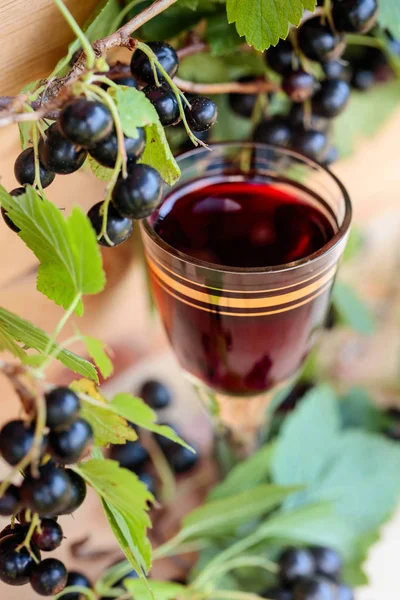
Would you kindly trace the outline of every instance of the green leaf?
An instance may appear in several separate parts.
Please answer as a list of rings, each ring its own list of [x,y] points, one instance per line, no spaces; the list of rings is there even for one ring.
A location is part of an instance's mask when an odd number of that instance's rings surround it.
[[[229,24],[235,22],[237,30],[240,36],[245,36],[247,43],[255,48],[256,50],[263,51],[271,45],[276,45],[280,38],[286,38],[288,33],[290,24],[297,26],[300,22],[304,9],[313,11],[315,7],[315,0],[227,0],[227,11]]]
[[[27,348],[32,348],[39,352],[44,352],[48,345],[50,338],[46,332],[27,321],[3,308],[0,308],[0,337],[9,339],[10,337],[14,340],[21,343]],[[50,353],[58,360],[72,371],[92,380],[98,382],[97,372],[95,368],[90,362],[68,350],[63,348],[54,342],[50,348]],[[32,356],[27,356],[25,360],[21,349],[22,356],[19,356],[27,363]]]
[[[178,5],[169,8],[153,18],[140,28],[140,33],[141,37],[148,40],[163,41],[171,39],[175,37],[183,31],[193,28],[202,18],[204,13],[199,10],[195,11],[190,7],[181,6],[181,0],[178,0]],[[193,5],[195,0],[186,0]]]
[[[104,459],[93,459],[79,465],[76,470],[97,492],[107,507],[106,514],[111,513],[131,553],[142,570],[148,571],[151,565],[151,547],[146,535],[147,528],[151,526],[151,522],[147,513],[148,509],[148,502],[152,501],[153,497],[147,489],[145,485],[141,483],[136,475],[126,469],[121,468],[117,462]]]
[[[109,182],[111,179],[113,174],[113,170],[104,166],[99,164],[95,159],[90,156],[89,155],[87,161],[91,170],[95,177],[104,182]]]
[[[360,92],[352,91],[350,102],[346,110],[333,122],[333,142],[342,157],[350,156],[354,151],[358,142],[362,141],[363,138],[374,136],[397,108],[400,100],[400,81],[396,80],[392,82],[374,86],[367,94]],[[371,111],[371,107],[379,103],[379,110],[375,111]],[[393,0],[396,4],[397,0]]]
[[[113,399],[109,406],[116,412],[124,418],[140,427],[147,429],[152,432],[157,433],[191,450],[194,450],[177,435],[173,429],[167,426],[156,424],[157,415],[144,401],[128,393],[118,393]]]
[[[148,99],[143,92],[131,87],[125,86],[118,86],[118,88],[109,88],[109,94],[114,98],[121,121],[122,128],[126,136],[134,138],[138,137],[137,127],[142,127],[159,122],[158,114],[153,105]]]
[[[108,410],[92,404],[84,402],[82,406],[81,415],[85,420],[89,422],[93,429],[95,443],[101,447],[105,447],[111,444],[124,444],[128,441],[135,441],[137,438],[137,434],[127,423],[125,419]]]
[[[124,554],[135,570],[140,575],[143,573],[141,557],[132,539],[129,525],[119,511],[111,504],[102,499],[101,501],[105,514],[116,539],[120,546]]]
[[[379,0],[379,6],[378,17],[380,25],[385,29],[388,29],[395,38],[400,38],[400,5],[398,0]]]
[[[208,499],[212,500],[216,500],[230,497],[236,495],[238,490],[243,491],[251,489],[263,482],[266,482],[270,467],[270,461],[273,450],[273,446],[264,446],[247,459],[237,464],[223,481],[212,489]]]
[[[210,57],[210,53],[201,53],[185,58],[181,63],[179,69],[179,75],[184,79],[192,81],[196,83],[215,83],[228,81],[228,74],[225,62],[222,57]]]
[[[107,346],[104,342],[94,337],[90,336],[81,336],[82,341],[83,341],[90,356],[93,360],[104,378],[108,378],[112,374],[114,369],[113,364],[106,352]]]
[[[78,207],[74,207],[69,218],[65,218],[61,211],[45,198],[41,198],[31,185],[26,188],[26,193],[17,197],[11,197],[1,185],[0,187],[0,200],[12,220],[20,229],[19,235],[40,261],[37,280],[37,289],[53,301],[67,309],[78,295],[95,294],[101,291],[105,284],[105,276],[102,268],[101,257],[94,231],[88,218]],[[75,311],[80,316],[83,312],[83,305],[80,300]]]
[[[347,584],[353,587],[357,587],[369,584],[368,576],[364,571],[363,566],[367,559],[370,548],[378,542],[380,538],[380,533],[378,529],[375,529],[358,536],[355,541],[353,555],[350,561],[345,561],[342,578]]]
[[[172,185],[180,178],[181,172],[179,167],[172,153],[165,135],[164,129],[159,120],[146,128],[146,144],[144,152],[141,158],[138,162],[150,165],[158,171],[167,184]]]
[[[0,320],[0,351],[7,351],[20,360],[24,360],[26,355],[22,348],[16,343],[11,335],[7,331],[2,328],[2,324]]]
[[[345,325],[353,329],[357,332],[364,335],[371,335],[375,330],[375,321],[372,314],[362,299],[358,295],[352,287],[346,283],[338,281],[333,288],[332,301],[338,317],[341,324]]]
[[[387,423],[387,417],[378,407],[374,405],[372,398],[365,388],[355,387],[347,391],[345,395],[340,398],[339,407],[342,423],[342,427],[347,428],[360,428],[364,430],[375,432],[380,432]]]
[[[156,600],[174,600],[181,595],[186,588],[182,585],[177,583],[166,581],[148,580],[150,591],[142,580],[134,579],[125,579],[123,583],[126,588],[132,595],[135,600],[152,600],[156,597]]]
[[[266,513],[281,504],[289,495],[298,490],[296,486],[288,486],[262,485],[227,498],[222,499],[207,503],[194,510],[183,519],[180,535],[186,539],[197,537],[218,537],[230,534],[234,534],[238,526]]]
[[[226,54],[237,48],[244,41],[238,34],[234,25],[228,23],[225,14],[217,14],[207,19],[207,29],[205,34],[205,38],[209,45],[211,50],[211,54],[216,56]]]

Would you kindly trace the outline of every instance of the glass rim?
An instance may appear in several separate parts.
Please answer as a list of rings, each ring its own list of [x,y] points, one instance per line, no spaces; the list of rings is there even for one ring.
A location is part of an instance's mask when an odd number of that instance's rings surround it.
[[[337,176],[327,167],[301,153],[278,146],[255,142],[219,142],[209,144],[210,152],[215,148],[237,147],[242,148],[256,148],[270,150],[294,157],[302,162],[320,170],[326,173],[337,186],[342,193],[345,211],[343,221],[338,230],[319,250],[298,260],[283,264],[263,267],[236,267],[214,263],[195,258],[178,250],[163,240],[156,232],[149,222],[150,217],[140,220],[140,226],[152,240],[166,252],[172,256],[195,266],[226,273],[246,274],[281,273],[313,263],[333,250],[340,242],[348,231],[351,223],[352,211],[351,200],[346,188]],[[200,146],[191,150],[183,152],[176,157],[178,163],[207,151],[204,147]]]

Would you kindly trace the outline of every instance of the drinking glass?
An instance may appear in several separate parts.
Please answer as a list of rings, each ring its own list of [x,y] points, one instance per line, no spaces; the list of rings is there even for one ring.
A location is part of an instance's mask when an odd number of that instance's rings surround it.
[[[265,417],[267,406],[272,394],[295,378],[314,344],[327,316],[331,292],[340,258],[344,250],[351,220],[351,203],[345,188],[332,172],[306,157],[290,150],[261,144],[241,143],[212,144],[211,151],[201,148],[184,153],[178,159],[182,172],[181,180],[166,192],[166,197],[178,193],[191,182],[218,176],[226,179],[259,177],[276,188],[291,193],[318,210],[329,220],[334,233],[325,245],[309,256],[286,264],[259,268],[223,266],[184,254],[165,242],[153,229],[155,215],[141,222],[146,257],[156,303],[169,340],[183,370],[205,397],[216,400],[222,421],[246,444],[253,440]]]

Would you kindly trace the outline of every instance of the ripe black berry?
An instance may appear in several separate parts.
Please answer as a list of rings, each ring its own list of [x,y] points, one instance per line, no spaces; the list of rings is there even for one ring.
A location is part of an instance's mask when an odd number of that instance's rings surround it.
[[[354,600],[354,594],[352,589],[346,585],[344,584],[338,584],[338,586],[336,589],[337,596],[336,596],[335,600]]]
[[[23,541],[28,530],[28,528],[19,524],[20,523],[14,523],[14,525],[8,524],[0,533],[0,539],[2,539],[8,536],[13,535],[20,538],[22,542]]]
[[[177,124],[181,120],[179,106],[176,96],[168,84],[165,83],[160,86],[154,85],[147,86],[143,91],[148,99],[154,106],[158,114],[161,123],[164,127]]]
[[[107,218],[107,228],[106,226],[107,235],[115,247],[126,241],[132,233],[133,229],[133,224],[132,220],[121,216],[111,203],[109,204]],[[98,237],[102,228],[103,217],[101,210],[103,203],[102,201],[93,206],[88,213],[88,217]],[[98,240],[99,245],[110,247],[110,243],[103,237]]]
[[[303,102],[311,98],[317,86],[317,81],[313,75],[303,70],[297,70],[299,71],[294,71],[284,76],[282,80],[282,90],[290,97],[293,102]]]
[[[278,44],[275,47],[271,46],[266,53],[266,63],[272,70],[282,75],[285,75],[291,72],[293,68],[295,56],[293,50],[293,46],[289,40],[280,40]]]
[[[110,459],[117,461],[121,467],[134,471],[138,470],[146,461],[148,457],[148,451],[137,441],[129,441],[122,445],[112,445],[110,449]]]
[[[32,540],[41,551],[49,552],[54,550],[61,545],[63,538],[63,532],[61,526],[53,519],[45,518],[41,520],[40,525],[35,531],[32,537]]]
[[[310,129],[311,130],[300,130],[295,131],[292,142],[293,149],[301,153],[318,162],[323,162],[328,151],[329,141],[327,135],[323,132]]]
[[[34,438],[34,430],[32,426],[21,420],[17,420],[9,422],[5,425],[0,432],[0,453],[3,459],[9,464],[14,466],[23,459],[30,450],[32,446]]]
[[[322,68],[327,79],[343,79],[347,81],[350,79],[351,73],[351,69],[348,64],[344,61],[340,60],[329,60],[321,64]]]
[[[67,387],[58,387],[49,392],[45,395],[46,407],[46,425],[52,429],[72,423],[78,416],[81,408],[80,400],[73,390]]]
[[[68,574],[65,565],[60,561],[51,557],[50,559],[45,559],[34,567],[30,576],[30,583],[35,592],[43,596],[52,596],[61,592],[66,586]]]
[[[87,489],[86,484],[84,480],[80,475],[69,469],[66,469],[64,472],[68,478],[70,487],[70,496],[68,502],[59,513],[61,515],[66,515],[74,513],[83,503],[86,497]]]
[[[90,151],[90,155],[99,163],[103,166],[114,169],[118,154],[118,138],[114,129],[109,136],[95,145]],[[124,145],[128,164],[136,161],[143,153],[145,146],[145,133],[143,128],[138,128],[138,136],[135,138],[130,138],[124,135]]]
[[[326,580],[314,578],[305,578],[295,585],[293,594],[294,596],[294,600],[337,600],[337,591],[334,585],[330,582]]]
[[[1,213],[4,221],[7,226],[13,231],[17,233],[21,230],[20,229],[17,225],[15,225],[8,215],[7,211],[2,206],[1,209]],[[9,192],[13,197],[19,196],[25,193],[26,192],[25,188],[16,188]]]
[[[273,587],[275,588],[270,588],[265,591],[262,593],[262,597],[266,598],[269,600],[292,600],[292,596],[291,591],[288,590],[283,588]]]
[[[46,130],[46,140],[41,140],[39,144],[39,155],[41,163],[50,170],[58,174],[70,174],[80,169],[84,162],[87,156],[87,151],[83,148],[77,146],[72,142],[64,137],[61,132],[57,122],[55,123]]]
[[[15,162],[14,169],[14,173],[17,180],[21,185],[34,184],[35,176],[35,169],[34,148],[27,148],[19,154]],[[55,177],[55,173],[46,168],[43,164],[39,163],[40,179],[42,187],[45,188],[49,186],[53,181]]]
[[[109,76],[116,84],[133,88],[138,89],[138,84],[135,78],[130,75],[126,73],[117,73]]]
[[[80,418],[75,421],[71,424],[62,428],[50,431],[49,436],[49,452],[56,461],[61,464],[70,464],[78,462],[84,455],[93,441],[93,430],[89,423],[85,420]]]
[[[321,88],[314,97],[312,101],[312,110],[316,115],[327,118],[333,118],[339,115],[345,108],[350,96],[350,87],[348,83],[340,79],[330,79],[322,82]]]
[[[111,133],[113,126],[113,121],[112,116],[108,108],[100,102],[96,101],[89,101],[82,98],[78,98],[70,101],[63,109],[60,115],[59,122],[62,132],[66,138],[75,143],[86,148],[92,147]]]
[[[285,585],[292,585],[301,578],[306,577],[311,577],[315,572],[315,563],[312,555],[308,550],[299,548],[289,547],[281,553],[278,561],[279,567],[279,577],[281,582]]]
[[[42,516],[61,514],[71,499],[71,485],[70,480],[65,471],[50,462],[39,469],[39,477],[35,478],[30,475],[26,477],[21,487],[21,498],[24,506],[28,508]]]
[[[158,172],[150,166],[141,164],[134,164],[129,170],[126,180],[120,177],[113,191],[112,197],[112,201],[117,211],[123,216],[133,219],[141,219],[149,216],[157,207],[161,201],[162,191],[162,181]]]
[[[176,75],[179,65],[179,60],[176,52],[173,47],[166,43],[160,42],[149,42],[147,45],[149,46],[156,56],[157,60],[170,77],[174,77]],[[152,67],[148,58],[141,50],[136,50],[133,55],[131,61],[131,71],[133,76],[141,82],[151,84],[155,83],[153,71]],[[164,77],[157,68],[157,73],[159,81],[160,82],[164,81]]]
[[[196,96],[190,100],[191,108],[186,105],[185,112],[188,124],[191,129],[196,132],[200,132],[208,130],[216,121],[218,116],[218,112],[217,105],[209,98],[202,96]]]
[[[169,388],[164,384],[158,381],[154,380],[147,380],[142,386],[140,390],[139,395],[152,409],[159,410],[165,408],[171,404],[172,398],[171,392]]]
[[[364,33],[370,30],[376,22],[378,13],[378,4],[377,0],[334,0],[332,3],[332,17],[337,31],[348,32],[353,32]]]
[[[170,449],[166,452],[166,457],[173,471],[178,474],[182,473],[186,473],[193,469],[197,465],[199,458],[199,454],[195,453],[184,447],[174,444],[174,447]]]
[[[311,114],[306,116],[304,104],[296,104],[296,103],[292,105],[289,115],[291,125],[295,128],[305,129],[310,128],[319,131],[326,132],[329,127],[329,120],[323,117],[316,115],[311,111]]]
[[[360,68],[355,70],[351,79],[351,83],[352,87],[356,89],[361,91],[365,91],[371,88],[376,82],[376,78],[375,74],[372,70],[368,69],[364,69]]]
[[[91,589],[92,587],[91,583],[85,575],[81,573],[72,571],[68,573],[67,582],[65,588],[74,587],[79,587],[84,588]],[[63,595],[63,600],[83,600],[84,596],[78,593],[67,593]]]
[[[257,100],[257,94],[248,94],[230,93],[228,97],[230,108],[238,115],[245,118],[249,118],[252,116]],[[243,77],[238,80],[241,83],[245,83],[254,82],[256,78],[249,76]]]
[[[155,496],[156,494],[156,482],[154,476],[148,473],[144,472],[138,474],[138,477],[141,482],[146,486],[149,492]]]
[[[29,551],[24,547],[18,552],[16,552],[17,547],[21,544],[21,538],[17,535],[10,535],[0,540],[0,580],[8,585],[19,586],[27,584],[31,573],[35,565],[35,562]],[[31,551],[36,558],[40,559],[40,552],[32,543]]]
[[[289,121],[283,117],[276,116],[271,119],[260,122],[254,131],[253,138],[255,142],[276,145],[285,147],[289,147],[291,142],[292,132]]]
[[[309,549],[314,559],[317,574],[336,580],[340,577],[342,566],[342,561],[340,555],[333,549],[321,546],[314,546]]]
[[[9,485],[9,486],[0,498],[0,516],[10,516],[14,514],[19,511],[20,505],[20,496],[19,489],[14,485]]]
[[[306,20],[298,31],[298,43],[301,50],[307,58],[320,62],[326,61],[341,54],[341,37],[333,32],[327,23],[323,24],[319,16]]]

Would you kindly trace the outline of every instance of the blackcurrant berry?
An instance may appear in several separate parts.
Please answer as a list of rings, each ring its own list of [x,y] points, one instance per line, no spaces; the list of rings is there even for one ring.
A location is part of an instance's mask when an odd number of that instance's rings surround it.
[[[90,148],[110,134],[113,128],[113,121],[112,116],[108,108],[100,102],[96,101],[89,101],[83,98],[79,98],[70,101],[63,109],[60,115],[59,122],[62,132],[67,139],[85,148]]]
[[[345,81],[349,81],[351,76],[351,69],[347,63],[341,60],[329,60],[321,64],[322,68],[327,79],[344,79]]]
[[[268,120],[262,121],[259,123],[254,132],[253,136],[254,142],[276,145],[285,147],[289,147],[291,142],[292,132],[289,121],[285,117],[275,116]]]
[[[34,567],[30,576],[30,584],[36,593],[43,596],[52,596],[61,592],[66,586],[68,574],[65,565],[57,559],[51,558],[42,561]]]
[[[360,69],[355,70],[352,77],[351,82],[352,87],[356,89],[361,91],[365,91],[371,88],[376,82],[376,78],[375,74],[372,70],[366,69]]]
[[[170,389],[164,384],[156,380],[149,380],[144,383],[140,389],[139,395],[152,409],[159,410],[165,408],[169,406],[172,400],[172,395]]]
[[[297,151],[318,162],[323,162],[328,151],[329,143],[327,135],[323,132],[310,129],[311,130],[303,130],[299,129],[294,132],[292,143],[292,148]]]
[[[153,433],[154,437],[157,443],[162,450],[166,453],[176,446],[175,442],[166,437],[156,433]],[[173,424],[167,422],[159,423],[159,425],[169,426],[177,436],[181,437],[181,434],[177,426]]]
[[[70,488],[70,497],[68,502],[59,513],[61,515],[66,515],[74,513],[83,503],[86,497],[87,489],[86,484],[84,480],[81,476],[70,469],[66,469],[65,473],[69,480]]]
[[[21,230],[20,229],[17,225],[15,225],[8,215],[7,211],[2,206],[1,209],[1,213],[4,221],[7,226],[13,231],[17,233]],[[26,192],[25,188],[16,188],[9,192],[13,197],[19,196],[25,193]]]
[[[138,89],[138,84],[135,78],[128,74],[124,73],[119,73],[121,74],[114,74],[109,78],[116,83],[116,84],[133,88]]]
[[[0,516],[10,516],[18,512],[20,505],[20,496],[19,489],[14,485],[9,485],[6,490],[0,498]]]
[[[39,549],[39,550],[47,552],[53,551],[61,545],[63,538],[63,532],[61,526],[53,519],[45,518],[41,520],[40,525],[35,531],[32,537],[33,541]]]
[[[321,575],[334,580],[338,580],[340,577],[342,566],[342,560],[337,551],[331,548],[320,546],[309,547],[309,550],[313,556],[317,574]]]
[[[111,203],[109,204],[107,218],[107,225],[106,229],[109,240],[110,239],[114,246],[118,246],[127,240],[133,232],[133,224],[132,220],[121,216]],[[88,213],[88,217],[98,237],[102,229],[103,217],[101,210],[103,205],[102,201],[93,206]],[[110,247],[109,242],[103,237],[98,240],[99,245]]]
[[[186,106],[185,109],[186,118],[190,129],[196,132],[201,132],[207,130],[216,122],[218,115],[217,105],[209,98],[202,96],[196,96],[190,100],[191,107]]]
[[[145,463],[148,458],[148,451],[137,441],[129,441],[122,445],[112,445],[110,449],[110,459],[117,461],[121,467],[134,471],[138,470]]]
[[[266,63],[272,70],[282,75],[285,75],[291,72],[294,66],[295,58],[292,43],[288,40],[280,40],[278,44],[275,47],[271,46],[266,53]]]
[[[112,201],[117,211],[123,216],[133,219],[141,219],[149,216],[157,207],[161,201],[162,193],[162,181],[158,172],[150,166],[142,164],[134,164],[130,168],[126,179],[120,177],[112,193]]]
[[[339,115],[345,108],[350,97],[350,87],[348,83],[340,79],[330,79],[322,82],[321,88],[314,97],[312,101],[312,112],[318,116],[328,118],[333,118]]]
[[[199,454],[191,451],[183,446],[178,446],[176,443],[173,448],[169,449],[166,453],[166,457],[173,471],[178,474],[186,473],[192,470],[197,464],[199,460]]]
[[[80,418],[69,425],[61,428],[50,431],[49,436],[49,452],[56,461],[61,464],[70,464],[78,462],[84,455],[93,441],[93,430],[89,423],[85,420]]]
[[[365,33],[371,29],[376,22],[378,14],[378,4],[377,0],[334,0],[332,3],[332,17],[336,30],[342,32],[352,32]]]
[[[152,103],[156,110],[160,119],[161,124],[165,127],[172,125],[176,125],[181,120],[179,106],[176,96],[168,84],[165,83],[160,86],[154,85],[147,86],[143,91],[150,102]]]
[[[79,398],[74,391],[67,387],[59,387],[52,390],[45,395],[46,409],[46,425],[51,429],[70,424],[79,416],[81,405]]]
[[[247,118],[251,118],[257,101],[257,94],[248,94],[230,93],[228,97],[229,105],[233,112],[242,117]],[[247,83],[254,82],[255,78],[251,76],[247,76],[239,79],[238,81],[241,83]]]
[[[312,97],[317,87],[317,81],[313,75],[303,70],[297,70],[299,71],[294,71],[284,76],[282,80],[282,89],[289,97],[294,102],[303,102]]]
[[[69,571],[67,581],[65,588],[74,587],[79,587],[88,589],[92,589],[92,584],[84,574],[77,572]],[[63,595],[63,600],[84,600],[83,594],[76,593],[72,592],[73,593],[67,593]]]
[[[64,137],[60,130],[58,123],[53,123],[46,131],[46,140],[42,139],[39,144],[39,155],[41,163],[50,170],[58,174],[70,174],[80,169],[84,162],[87,156],[87,151],[83,148],[77,146],[72,142]]]
[[[306,115],[306,113],[304,105],[300,103],[298,104],[294,103],[291,108],[289,115],[290,123],[295,128],[303,128],[305,129],[310,128],[319,131],[326,132],[329,127],[329,120],[323,117],[316,115],[311,111],[311,115]]]
[[[139,473],[138,476],[139,480],[146,486],[149,492],[155,496],[156,494],[156,482],[154,476],[148,473],[144,472],[143,473]]]
[[[355,597],[352,589],[348,586],[344,584],[338,584],[337,588],[336,589],[336,594],[335,600],[355,600]]]
[[[21,497],[23,505],[41,516],[54,515],[61,514],[71,500],[71,485],[69,477],[63,469],[56,467],[51,461],[39,469],[39,477],[35,478],[28,474],[21,487]]]
[[[14,173],[17,180],[21,185],[26,185],[28,184],[33,185],[35,180],[35,169],[34,148],[27,148],[19,154],[15,162],[14,169]],[[55,173],[46,168],[43,164],[39,163],[40,180],[43,188],[48,187],[53,181],[55,177]]]
[[[342,38],[333,32],[328,23],[322,23],[320,17],[315,17],[305,21],[298,30],[298,43],[301,50],[307,58],[315,61],[322,62],[329,60],[334,57],[337,58],[341,54],[342,46]]]
[[[10,422],[5,425],[0,432],[0,453],[3,459],[9,464],[14,466],[22,460],[30,450],[32,446],[34,438],[34,428],[30,425],[21,420],[16,420]]]
[[[336,600],[337,596],[335,586],[330,582],[326,580],[315,578],[304,578],[295,585],[293,593],[294,600]]]
[[[266,590],[262,593],[262,597],[266,598],[269,600],[292,600],[292,596],[291,591],[283,588],[273,587],[275,588],[270,588]]]
[[[292,585],[297,582],[300,578],[313,576],[315,572],[315,564],[312,554],[306,549],[291,547],[289,547],[282,552],[278,559],[279,569],[279,577],[281,582],[285,585]]]
[[[32,544],[30,548],[30,552],[24,547],[18,553],[16,550],[21,543],[21,538],[17,535],[10,535],[0,540],[0,580],[8,585],[19,586],[27,584],[31,573],[35,565],[34,559],[31,553],[38,559],[40,559],[40,551]]]
[[[94,146],[90,151],[90,155],[100,164],[109,168],[114,168],[118,154],[118,138],[114,129],[109,136]],[[131,138],[124,135],[124,145],[128,163],[129,164],[136,161],[143,153],[145,146],[145,133],[143,128],[138,128],[138,134],[136,138]]]
[[[170,77],[174,77],[176,75],[179,65],[179,61],[178,56],[174,48],[168,44],[163,42],[150,42],[147,44],[154,53],[159,63]],[[133,55],[131,61],[131,71],[133,76],[141,82],[151,84],[155,83],[154,75],[152,67],[148,58],[141,50],[136,50]],[[157,73],[159,82],[164,81],[164,77],[157,68]]]
[[[0,533],[0,540],[8,536],[13,535],[17,537],[23,541],[29,528],[18,523],[14,523],[14,525],[8,524]],[[7,516],[9,515],[4,515]]]

